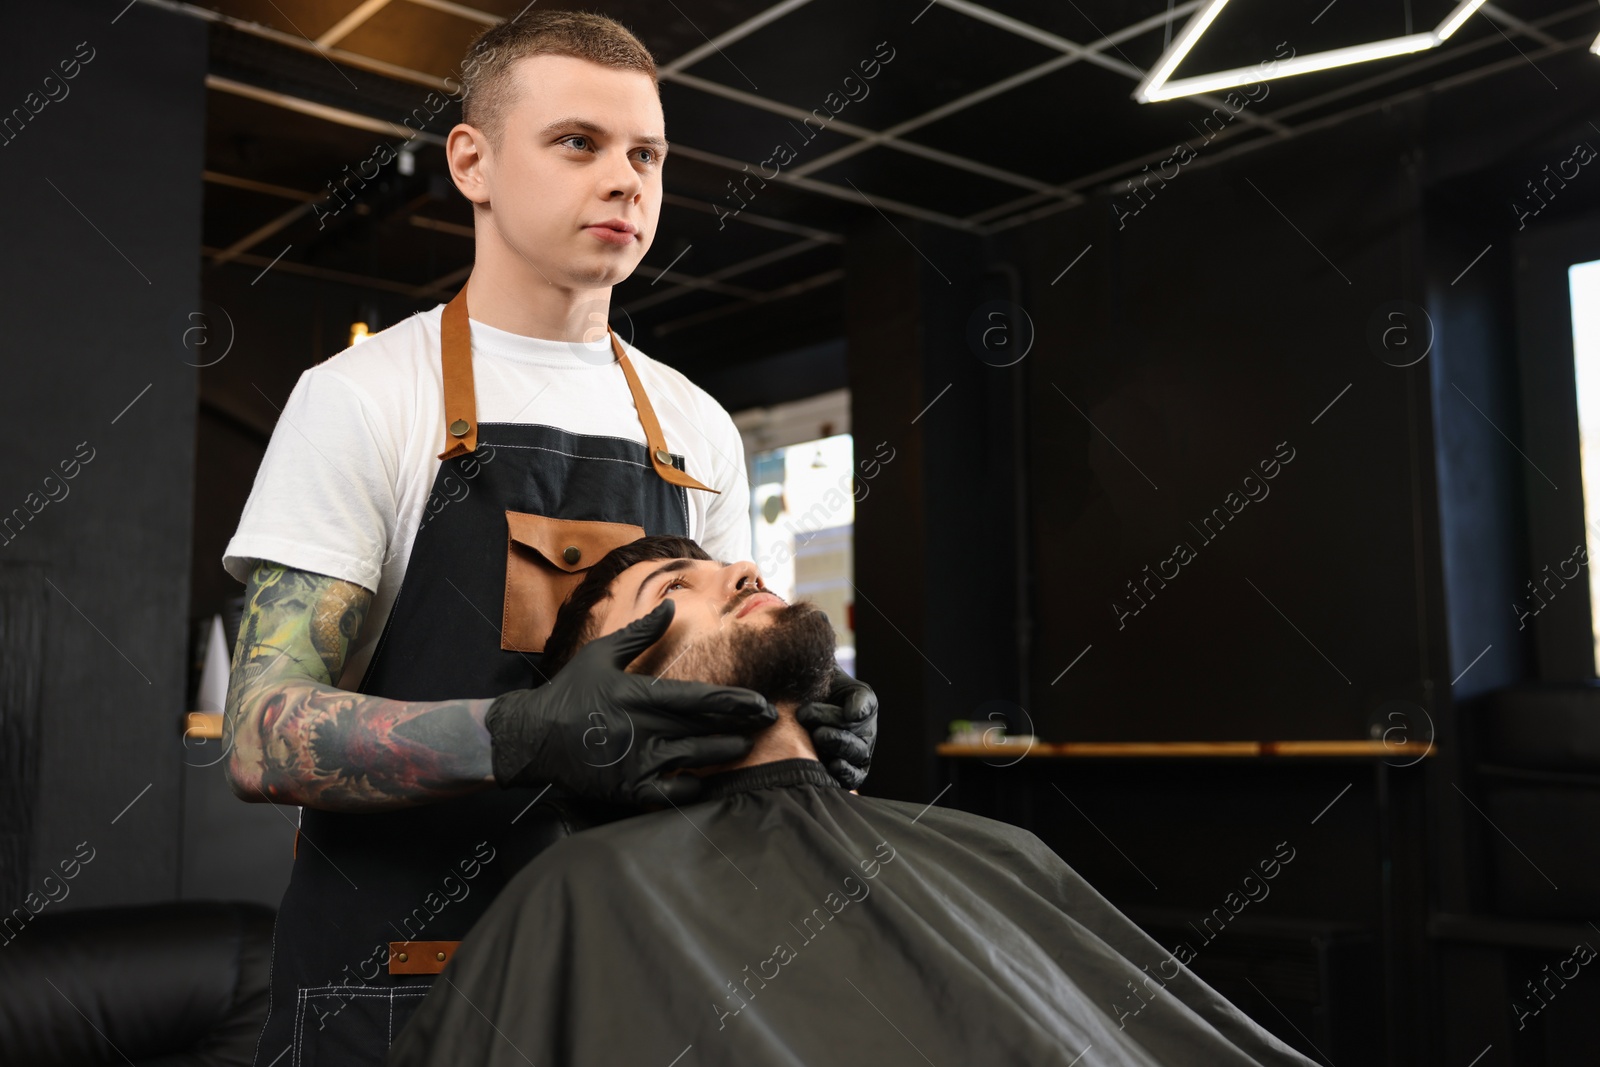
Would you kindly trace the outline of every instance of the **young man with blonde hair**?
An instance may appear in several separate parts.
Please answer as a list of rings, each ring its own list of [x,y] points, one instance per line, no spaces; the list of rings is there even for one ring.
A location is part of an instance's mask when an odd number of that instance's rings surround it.
[[[562,831],[539,796],[629,804],[661,794],[689,800],[699,779],[667,772],[739,758],[776,711],[750,690],[685,682],[638,688],[621,670],[597,670],[549,688],[539,660],[558,603],[606,551],[648,533],[696,537],[730,560],[751,556],[748,497],[740,437],[725,410],[685,377],[619,340],[606,324],[611,290],[637,267],[657,231],[667,146],[653,58],[624,27],[596,14],[532,11],[483,33],[465,63],[463,121],[450,131],[445,149],[452,180],[473,205],[476,245],[472,274],[460,293],[305,371],[285,405],[224,564],[248,589],[227,704],[230,783],[242,799],[301,806],[294,870],[275,927],[270,1008],[255,1065],[378,1065],[393,1036],[500,886]],[[837,671],[800,717],[841,782],[856,786],[869,765],[877,702],[869,689]],[[617,758],[596,758],[594,716],[621,714],[631,741]]]

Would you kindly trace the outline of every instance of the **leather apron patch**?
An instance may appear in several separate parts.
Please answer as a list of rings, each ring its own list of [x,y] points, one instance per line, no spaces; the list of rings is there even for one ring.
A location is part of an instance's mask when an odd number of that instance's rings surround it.
[[[389,947],[388,973],[393,974],[436,974],[442,971],[459,946],[460,941],[390,941]]]

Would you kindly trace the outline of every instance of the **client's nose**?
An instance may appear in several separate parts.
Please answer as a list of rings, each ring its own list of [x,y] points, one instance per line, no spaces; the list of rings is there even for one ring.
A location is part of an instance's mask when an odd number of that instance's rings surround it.
[[[727,571],[730,582],[730,597],[749,595],[749,591],[764,589],[760,573],[755,564],[749,561],[741,561],[727,565]]]

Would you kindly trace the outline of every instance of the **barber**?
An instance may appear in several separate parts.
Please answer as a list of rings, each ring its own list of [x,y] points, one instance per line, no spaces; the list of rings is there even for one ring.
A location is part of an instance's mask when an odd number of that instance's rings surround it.
[[[669,772],[739,759],[776,711],[753,691],[629,675],[622,669],[666,631],[670,609],[600,642],[547,686],[539,657],[561,599],[608,550],[649,533],[695,537],[718,559],[751,558],[743,445],[726,411],[680,374],[623,345],[607,325],[611,287],[630,276],[651,244],[662,201],[663,116],[647,51],[611,20],[554,12],[524,16],[515,32],[525,38],[549,20],[556,48],[477,75],[511,80],[478,104],[470,76],[462,121],[445,145],[453,182],[473,205],[477,243],[471,277],[447,304],[415,315],[303,373],[281,414],[224,565],[248,586],[227,704],[230,784],[242,799],[301,806],[292,874],[275,926],[270,1009],[255,1064],[374,1064],[478,915],[517,869],[569,828],[575,802],[682,804],[694,798],[698,778]],[[869,688],[837,671],[829,700],[800,711],[819,754],[845,787],[859,786],[870,763],[877,703]],[[593,62],[562,42],[559,21],[586,18],[616,45]],[[474,51],[516,45],[489,32]]]

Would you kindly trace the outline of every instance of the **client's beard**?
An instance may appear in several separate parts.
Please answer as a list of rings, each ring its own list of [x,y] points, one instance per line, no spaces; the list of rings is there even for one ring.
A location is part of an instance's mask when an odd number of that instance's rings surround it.
[[[809,603],[802,602],[771,609],[772,619],[762,628],[730,625],[686,647],[669,650],[660,677],[742,687],[758,692],[774,703],[792,701],[800,704],[826,699],[835,662],[835,634],[826,613]]]

